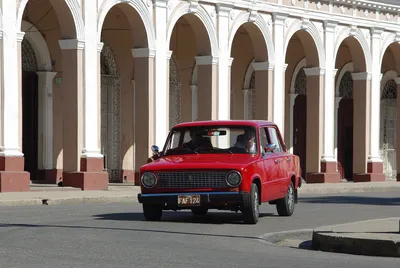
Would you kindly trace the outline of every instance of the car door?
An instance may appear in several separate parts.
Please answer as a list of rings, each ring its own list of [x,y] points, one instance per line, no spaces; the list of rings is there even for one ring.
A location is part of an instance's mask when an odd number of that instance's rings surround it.
[[[263,162],[264,168],[263,189],[264,189],[263,194],[264,200],[273,200],[278,196],[280,191],[278,182],[280,177],[279,173],[279,169],[277,163],[280,156],[273,152],[266,152],[265,149],[266,145],[271,143],[268,133],[268,127],[264,127],[260,129],[260,145],[262,152]]]
[[[277,169],[277,175],[275,181],[273,182],[274,186],[278,195],[281,193],[286,191],[286,182],[289,176],[288,171],[288,162],[291,161],[286,151],[280,135],[279,131],[276,126],[268,126],[268,135],[271,143],[275,144],[276,148],[274,151],[274,163]]]

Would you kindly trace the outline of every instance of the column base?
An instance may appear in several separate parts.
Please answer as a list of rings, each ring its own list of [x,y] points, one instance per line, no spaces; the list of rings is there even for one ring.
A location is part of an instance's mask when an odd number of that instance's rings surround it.
[[[104,172],[63,172],[63,186],[67,186],[79,188],[82,190],[108,190],[108,173]]]
[[[357,173],[353,174],[353,182],[382,182],[386,180],[386,178],[384,174],[383,173],[383,163],[381,162],[368,162],[367,165],[367,173]]]
[[[319,173],[307,173],[306,176],[306,183],[337,183],[341,182],[340,174],[337,170],[336,166],[336,162],[327,162],[323,161],[325,162],[321,162],[321,172]]]
[[[0,171],[0,192],[29,192],[30,190],[30,174],[29,172],[21,171]]]
[[[24,157],[18,156],[0,156],[0,192],[30,192],[30,173],[25,171],[24,170]]]

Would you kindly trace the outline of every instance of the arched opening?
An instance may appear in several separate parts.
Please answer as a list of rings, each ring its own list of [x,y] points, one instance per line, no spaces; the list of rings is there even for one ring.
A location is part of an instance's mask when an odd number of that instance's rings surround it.
[[[116,182],[137,182],[137,174],[141,165],[145,164],[149,154],[151,135],[149,131],[151,123],[149,98],[154,98],[149,82],[151,80],[149,67],[150,53],[148,46],[147,32],[141,14],[133,3],[117,3],[110,7],[107,2],[106,14],[102,13],[100,17],[105,16],[102,25],[100,20],[99,29],[101,29],[101,41],[103,45],[100,56],[101,71],[101,147],[104,158],[104,167],[109,175],[109,181]]]
[[[380,106],[381,110],[380,127],[380,156],[383,162],[384,172],[386,179],[391,180],[396,180],[397,174],[397,163],[396,159],[397,139],[397,83],[393,78],[384,83],[381,92],[381,101]]]
[[[23,39],[21,44],[22,72],[22,146],[22,150],[25,159],[24,164],[25,165],[24,170],[29,172],[31,176],[31,180],[35,181],[39,179],[39,169],[38,165],[39,161],[39,149],[38,145],[39,135],[39,129],[38,104],[39,100],[38,81],[36,57],[33,47],[26,39]]]
[[[272,101],[268,84],[271,74],[268,63],[268,49],[262,32],[256,24],[250,22],[246,22],[237,28],[237,32],[232,32],[233,36],[232,41],[230,55],[234,59],[231,68],[231,100],[230,104],[231,114],[231,119],[241,119],[254,120],[256,119],[265,120],[272,114],[267,111],[272,107],[270,103]]]
[[[307,68],[319,67],[320,63],[319,52],[317,48],[316,43],[310,33],[303,30],[299,30],[290,37],[287,48],[285,61],[288,65],[285,77],[286,90],[285,99],[285,127],[288,131],[285,132],[285,139],[295,155],[299,156],[300,160],[300,165],[302,172],[302,176],[308,183],[313,179],[307,178],[309,173],[316,174],[321,172],[320,155],[320,149],[318,140],[322,134],[318,130],[320,127],[320,119],[322,116],[322,111],[319,100],[322,93],[321,86],[321,72],[310,73],[311,77],[307,77]]]
[[[208,82],[209,78],[212,74],[212,63],[204,60],[207,56],[211,56],[211,45],[207,30],[200,18],[193,14],[185,14],[178,19],[173,27],[170,39],[169,47],[172,54],[169,63],[169,128],[173,127],[177,123],[190,121],[200,119],[211,119],[211,111],[212,107],[211,92],[216,89]],[[207,74],[207,78],[203,75]]]
[[[120,143],[120,80],[119,71],[115,60],[115,56],[110,46],[105,41],[104,43],[100,58],[101,70],[101,151],[104,157],[104,169],[109,173],[109,181],[120,181],[121,170]]]

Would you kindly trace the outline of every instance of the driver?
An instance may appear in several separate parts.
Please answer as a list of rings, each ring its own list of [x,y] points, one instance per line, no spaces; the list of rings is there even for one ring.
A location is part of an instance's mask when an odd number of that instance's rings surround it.
[[[245,130],[245,133],[237,136],[237,140],[234,146],[235,147],[241,148],[245,148],[247,152],[252,153],[256,153],[256,147],[255,136],[255,132],[252,130]]]

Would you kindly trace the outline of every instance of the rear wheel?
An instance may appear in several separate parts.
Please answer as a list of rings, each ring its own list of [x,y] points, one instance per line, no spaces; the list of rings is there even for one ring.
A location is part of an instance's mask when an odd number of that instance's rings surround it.
[[[160,206],[149,204],[143,204],[143,212],[144,216],[147,221],[158,221],[161,219],[162,215],[162,209]]]
[[[295,191],[294,186],[292,180],[289,185],[288,190],[284,198],[277,200],[276,206],[278,214],[281,216],[290,216],[293,214],[295,205]]]
[[[251,186],[249,199],[247,204],[245,205],[243,210],[244,222],[250,224],[255,224],[258,222],[259,218],[259,194],[258,187],[254,182]]]

